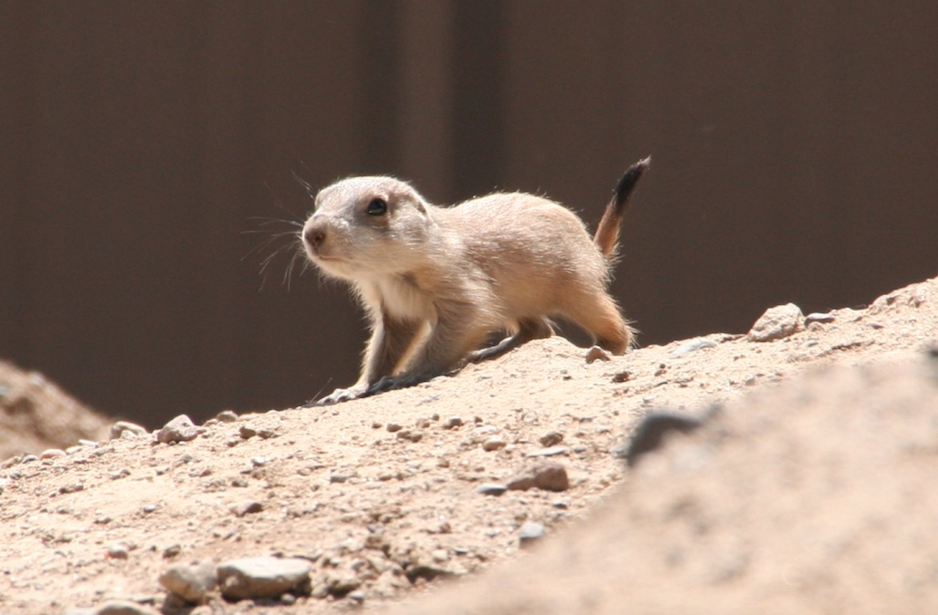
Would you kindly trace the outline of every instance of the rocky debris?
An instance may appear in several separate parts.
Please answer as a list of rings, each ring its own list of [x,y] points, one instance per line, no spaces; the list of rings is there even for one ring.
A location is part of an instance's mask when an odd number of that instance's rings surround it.
[[[755,323],[747,336],[750,341],[759,342],[773,341],[787,337],[795,333],[800,326],[803,319],[802,310],[792,302],[784,305],[769,308]]]
[[[920,283],[911,285],[883,295],[875,299],[870,305],[868,311],[872,315],[878,315],[894,307],[905,306],[917,308],[929,300],[929,289],[927,283]]]
[[[211,560],[206,560],[192,565],[175,565],[169,568],[160,575],[158,581],[161,586],[171,593],[181,598],[188,603],[195,604],[205,603],[209,594],[217,587],[217,579],[215,563]]]
[[[569,479],[565,468],[562,464],[551,461],[546,461],[530,466],[507,482],[507,489],[512,490],[527,490],[533,488],[555,492],[566,491],[569,487]]]
[[[122,543],[114,543],[107,548],[107,557],[110,559],[115,559],[126,560],[129,556],[129,550],[128,546]]]
[[[310,582],[311,563],[305,559],[262,556],[228,561],[218,566],[216,571],[218,584],[224,597],[230,600],[273,598],[288,592],[294,595],[308,595],[311,589]]]
[[[156,434],[157,441],[161,443],[175,443],[193,440],[205,430],[195,425],[187,415],[179,415],[170,421],[162,428]]]
[[[765,395],[828,353],[823,363],[862,363],[928,346],[938,335],[938,304],[912,308],[901,297],[874,319],[861,310],[836,310],[834,325],[812,323],[809,330],[776,343],[752,344],[742,335],[707,335],[716,345],[673,360],[668,356],[686,341],[642,348],[606,363],[585,364],[582,351],[560,338],[537,340],[495,362],[468,366],[460,375],[340,407],[249,413],[228,424],[206,422],[204,434],[183,446],[155,444],[155,436],[118,439],[95,448],[65,449],[69,456],[0,467],[0,542],[7,574],[0,576],[0,594],[32,613],[62,613],[62,604],[93,605],[115,596],[162,609],[166,615],[263,612],[305,613],[352,610],[361,603],[376,611],[392,598],[418,603],[417,595],[437,593],[428,579],[512,568],[523,522],[540,522],[550,536],[536,545],[536,557],[521,556],[517,568],[530,565],[583,519],[593,525],[591,509],[620,481],[630,485],[643,473],[679,470],[673,477],[695,485],[697,473],[709,466],[727,443],[744,436],[749,443],[785,430],[807,399],[781,407],[775,421],[759,423],[751,434],[725,430],[716,421],[690,436],[664,436],[664,445],[629,468],[610,449],[626,458],[630,445],[620,446],[647,411],[671,407],[677,415],[714,399],[727,403],[766,383]],[[627,504],[643,511],[628,523],[662,518],[689,541],[678,549],[667,548],[632,570],[663,562],[672,568],[648,578],[665,578],[684,570],[703,579],[732,578],[738,564],[735,517],[709,514],[747,495],[746,490],[692,491],[692,496],[672,501],[673,481],[657,480],[646,495]],[[312,598],[288,591],[276,598],[254,598],[226,605],[217,586],[203,604],[190,603],[154,583],[168,567],[210,557],[220,562],[252,554],[309,560]],[[503,493],[522,468],[544,462],[560,462],[569,474],[567,491],[540,491],[528,475],[526,490]],[[786,447],[787,457],[770,475],[805,477],[817,463]],[[935,439],[925,430],[903,459],[902,470],[929,461]],[[827,439],[866,424],[833,420],[806,435]],[[566,588],[583,586],[569,580],[590,558],[560,558],[559,569]],[[390,424],[424,433],[420,443],[399,440],[384,427]],[[728,555],[705,568],[693,563],[697,548]],[[242,424],[256,431],[276,428],[279,439],[241,438]],[[760,470],[744,449],[727,471]],[[236,517],[235,506],[252,501],[264,504],[265,512]],[[108,546],[121,540],[129,546],[127,560],[106,557]],[[513,597],[532,585],[520,583],[485,594]],[[710,532],[732,523],[729,541],[712,542]],[[494,500],[474,491],[485,481],[496,483]],[[486,453],[482,442],[498,436],[508,444]],[[628,533],[628,544],[658,539],[639,531]],[[597,564],[600,579],[610,567],[620,579],[615,552],[609,565]],[[60,496],[61,486],[82,482],[84,491]],[[845,560],[818,563],[824,574]],[[887,440],[882,438],[865,447],[877,453]],[[886,329],[869,328],[878,319]]]
[[[59,449],[47,449],[39,454],[39,458],[43,460],[52,459],[66,456],[66,451]]]
[[[530,546],[531,544],[544,536],[546,532],[544,525],[540,523],[528,521],[528,522],[523,523],[519,530],[519,544],[522,548]]]
[[[673,359],[682,357],[698,350],[716,347],[717,343],[710,339],[700,337],[689,340],[677,347],[669,356]]]
[[[703,425],[703,419],[692,415],[665,411],[656,411],[646,415],[643,419],[635,428],[629,442],[622,455],[625,459],[628,466],[634,466],[638,461],[640,457],[660,447],[669,433],[689,433]]]
[[[118,421],[110,426],[109,439],[112,440],[118,439],[124,437],[142,437],[148,435],[148,430],[143,426],[127,421]]]

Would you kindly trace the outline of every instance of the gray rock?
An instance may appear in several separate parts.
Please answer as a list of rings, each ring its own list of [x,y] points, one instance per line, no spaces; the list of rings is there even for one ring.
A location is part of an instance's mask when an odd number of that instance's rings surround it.
[[[169,568],[160,575],[158,581],[163,588],[190,603],[197,604],[205,602],[209,593],[214,590],[217,584],[216,570],[214,562],[210,560],[205,560],[195,565],[176,565]]]
[[[507,490],[507,486],[493,483],[483,483],[476,488],[476,492],[485,495],[500,496]]]
[[[298,594],[308,594],[310,589],[310,580],[309,576],[313,565],[305,559],[292,558],[256,557],[233,560],[221,564],[217,569],[218,584],[224,597],[233,600],[276,597],[287,592]]]
[[[546,532],[545,527],[538,522],[524,522],[519,531],[519,543],[521,547],[526,547],[535,541],[543,537]]]
[[[114,543],[107,548],[107,557],[111,559],[117,559],[126,560],[129,556],[129,549],[124,543]]]
[[[803,315],[800,308],[792,303],[768,309],[756,322],[748,334],[748,340],[758,342],[766,342],[785,338],[795,333],[798,329],[803,319]]]
[[[194,439],[203,432],[203,429],[195,425],[187,415],[179,415],[170,421],[161,429],[157,433],[157,441],[164,443],[172,443],[177,442],[190,441]]]
[[[145,436],[150,432],[144,427],[134,423],[126,421],[119,421],[110,426],[109,439],[112,440],[124,437],[125,432],[131,436]]]

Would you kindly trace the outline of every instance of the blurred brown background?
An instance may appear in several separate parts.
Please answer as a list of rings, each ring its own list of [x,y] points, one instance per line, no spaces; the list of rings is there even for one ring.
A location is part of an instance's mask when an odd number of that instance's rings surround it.
[[[287,224],[265,225],[254,217],[303,220],[310,204],[292,172],[317,187],[350,174],[388,173],[412,180],[433,202],[447,203],[499,189],[538,191],[568,204],[594,224],[622,169],[647,153],[655,158],[630,211],[614,290],[648,345],[714,331],[743,332],[766,307],[792,300],[808,311],[869,303],[877,294],[938,274],[938,4],[926,2],[660,2],[511,0],[207,2],[6,0],[0,11],[0,356],[45,373],[83,400],[102,410],[154,426],[182,411],[202,420],[227,406],[240,410],[288,407],[354,380],[366,330],[344,288],[295,271],[289,288],[281,282],[291,252],[275,256],[262,287],[260,262],[289,239],[252,251]]]

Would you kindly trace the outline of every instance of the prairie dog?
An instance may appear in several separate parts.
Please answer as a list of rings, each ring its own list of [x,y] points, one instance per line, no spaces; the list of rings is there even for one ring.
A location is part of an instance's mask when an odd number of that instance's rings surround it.
[[[338,181],[317,193],[314,212],[307,220],[300,236],[307,256],[325,275],[348,281],[370,318],[372,334],[365,350],[360,378],[351,388],[338,389],[315,404],[335,403],[420,383],[472,361],[494,358],[530,340],[552,335],[551,316],[564,316],[592,334],[597,344],[617,355],[624,353],[633,341],[633,331],[606,289],[615,260],[620,224],[633,187],[651,162],[647,158],[629,168],[619,182],[592,239],[581,220],[568,209],[552,201],[526,193],[496,193],[449,207],[432,206],[408,183],[389,177],[355,177]],[[511,335],[494,346],[478,350],[493,331],[504,330]]]

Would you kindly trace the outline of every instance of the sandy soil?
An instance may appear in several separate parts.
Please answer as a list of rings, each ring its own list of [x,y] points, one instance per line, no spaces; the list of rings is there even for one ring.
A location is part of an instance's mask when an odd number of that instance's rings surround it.
[[[929,353],[938,339],[938,281],[931,280],[884,295],[863,310],[836,310],[777,341],[755,342],[742,335],[713,334],[690,349],[685,340],[587,363],[585,351],[557,338],[535,342],[496,360],[420,386],[334,407],[286,410],[208,422],[196,440],[175,444],[157,444],[152,434],[72,448],[66,454],[10,459],[0,471],[0,613],[61,613],[123,599],[166,612],[308,614],[341,612],[352,608],[410,613],[786,612],[925,612],[938,606],[938,497],[931,485],[938,449],[938,374]],[[313,563],[312,595],[229,603],[214,594],[204,606],[180,606],[158,585],[158,575],[173,564],[273,554],[301,557]],[[710,416],[702,428],[689,435],[676,435],[628,470],[620,456],[631,432],[647,413],[661,408]],[[562,465],[570,480],[566,491],[510,490],[497,497],[477,492],[484,483],[505,484],[545,459]],[[519,531],[528,522],[542,523],[548,533],[529,549],[519,547]]]

